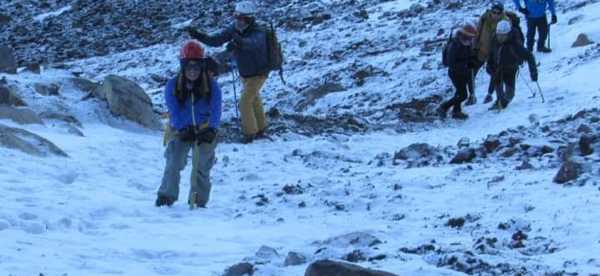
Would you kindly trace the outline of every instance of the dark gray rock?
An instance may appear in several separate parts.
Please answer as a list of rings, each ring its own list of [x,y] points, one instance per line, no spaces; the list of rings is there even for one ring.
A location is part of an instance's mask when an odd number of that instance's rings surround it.
[[[594,44],[594,41],[590,40],[588,36],[586,34],[582,33],[583,34],[579,34],[576,40],[572,45],[573,48],[577,47],[581,47],[589,45]]]
[[[284,262],[284,266],[293,266],[305,264],[307,262],[307,258],[305,256],[300,253],[295,252],[291,251],[293,252],[289,252]]]
[[[566,160],[562,165],[557,174],[554,178],[554,182],[558,184],[563,184],[573,180],[576,180],[582,173],[583,168],[582,165],[574,161],[570,160]]]
[[[321,242],[316,243],[319,245],[326,245],[336,247],[341,247],[343,248],[351,246],[354,247],[370,247],[383,243],[377,237],[371,234],[364,232],[353,232],[331,238]]]
[[[224,271],[223,276],[245,276],[249,275],[252,276],[254,273],[254,266],[251,264],[247,262],[242,262],[244,263],[239,263],[230,267]]]
[[[270,260],[275,258],[279,258],[279,254],[276,249],[266,246],[261,246],[257,252],[256,252],[255,256],[258,258],[266,260]]]
[[[98,97],[107,101],[112,114],[126,118],[148,128],[158,130],[162,128],[158,116],[154,113],[150,97],[145,93],[143,89],[134,82],[118,76],[110,75],[104,79],[103,85],[94,91]]]
[[[11,89],[5,86],[0,86],[0,105],[19,106],[26,106],[26,103]]]
[[[456,155],[450,162],[450,164],[458,164],[469,163],[473,161],[476,157],[476,153],[475,149],[471,148],[464,148],[459,151]]]
[[[59,94],[60,86],[56,84],[47,84],[38,83],[34,84],[34,90],[39,94],[45,96],[58,96]]]
[[[393,165],[399,165],[403,161],[407,163],[407,167],[414,167],[427,166],[443,160],[443,156],[439,153],[440,151],[439,149],[428,144],[424,143],[416,143],[408,146],[395,153],[393,159]]]
[[[0,73],[4,73],[15,74],[17,73],[17,62],[15,58],[13,50],[9,47],[5,45],[0,45]]]
[[[39,117],[43,119],[51,120],[55,120],[65,122],[67,123],[76,125],[78,127],[82,127],[82,123],[76,118],[72,115],[64,114],[56,112],[46,111],[39,114]]]
[[[0,146],[21,151],[27,154],[41,157],[52,156],[50,155],[65,157],[69,157],[66,153],[51,142],[46,139],[28,131],[21,129],[8,127],[0,124]]]
[[[35,112],[28,108],[22,107],[0,106],[0,119],[9,119],[19,124],[43,124],[42,120],[39,117]]]
[[[486,149],[487,153],[491,153],[495,151],[499,148],[501,144],[500,140],[497,136],[493,136],[491,135],[487,137],[483,144],[484,148]]]
[[[592,154],[594,151],[592,144],[596,142],[596,137],[589,135],[585,134],[580,137],[579,144],[579,146],[580,152],[582,156],[586,156]]]
[[[305,276],[395,276],[396,274],[378,270],[374,270],[366,268],[356,265],[343,262],[336,261],[330,260],[320,260],[310,264],[305,272]]]

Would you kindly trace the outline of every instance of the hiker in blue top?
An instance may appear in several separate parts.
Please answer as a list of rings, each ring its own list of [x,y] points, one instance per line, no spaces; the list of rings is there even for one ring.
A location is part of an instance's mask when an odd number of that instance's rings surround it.
[[[189,152],[193,149],[192,174],[188,201],[190,208],[205,207],[208,201],[211,188],[210,171],[215,161],[215,154],[217,130],[220,124],[222,109],[222,97],[220,89],[216,81],[212,78],[211,60],[204,57],[204,50],[198,41],[192,40],[185,44],[180,53],[180,71],[177,76],[168,82],[165,91],[165,101],[168,109],[170,134],[166,135],[167,147],[165,154],[166,164],[161,185],[158,191],[155,205],[159,207],[164,205],[171,206],[178,198],[181,171],[185,168]]]
[[[524,0],[524,6],[521,5],[522,0],[513,0],[517,9],[527,17],[527,49],[532,52],[534,47],[536,28],[539,33],[539,38],[537,44],[537,52],[548,53],[552,50],[545,46],[549,31],[549,26],[546,13],[546,10],[549,9],[551,13],[551,24],[557,23],[557,19],[554,0]]]

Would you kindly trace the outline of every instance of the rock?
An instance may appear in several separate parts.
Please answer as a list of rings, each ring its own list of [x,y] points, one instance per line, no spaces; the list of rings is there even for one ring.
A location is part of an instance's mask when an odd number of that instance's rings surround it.
[[[250,276],[254,274],[254,267],[251,263],[244,262],[232,266],[225,270],[225,271],[222,276],[243,276],[250,275]]]
[[[327,245],[344,248],[349,246],[356,247],[371,247],[383,243],[378,238],[371,234],[364,232],[353,232],[346,234],[342,235],[331,238],[316,244],[323,245]]]
[[[53,155],[57,156],[68,157],[68,155],[63,151],[51,142],[42,137],[22,129],[8,127],[0,124],[0,145],[7,148],[18,150],[31,155],[43,157]]]
[[[585,124],[582,124],[578,127],[577,132],[580,133],[591,133],[592,131],[592,130],[589,126]]]
[[[30,63],[26,65],[26,70],[35,74],[40,74],[41,72],[41,67],[39,63]]]
[[[570,19],[569,18],[568,25],[572,25],[582,20],[585,17],[582,15],[578,15],[574,17]]]
[[[36,83],[35,85],[34,83],[34,90],[39,94],[45,96],[58,96],[59,94],[60,87],[56,84],[50,84],[48,85],[40,83]]]
[[[579,34],[576,40],[572,45],[572,48],[579,47],[587,46],[588,45],[593,44],[595,43],[591,40],[589,38],[586,34],[582,33],[583,34]]]
[[[331,93],[342,91],[345,89],[339,82],[328,81],[315,87],[308,89],[301,93],[304,95],[303,99],[295,106],[295,111],[303,111],[308,107],[312,105],[318,100],[323,97]]]
[[[459,151],[456,155],[450,162],[450,164],[458,164],[469,163],[473,161],[476,157],[476,153],[475,149],[471,148],[464,148]]]
[[[398,165],[401,163],[397,161],[405,161],[408,163],[408,167],[412,167],[417,166],[417,167],[430,165],[436,162],[440,162],[444,159],[439,153],[438,149],[425,143],[416,143],[408,146],[395,153],[393,159],[393,164]]]
[[[9,119],[19,124],[43,124],[42,120],[38,116],[35,112],[28,108],[22,107],[0,106],[0,119]]]
[[[9,88],[4,86],[0,86],[0,105],[19,106],[26,106],[26,103],[21,99],[19,97],[14,91]]]
[[[304,193],[304,189],[299,185],[297,184],[295,185],[285,185],[282,189],[282,190],[285,194],[292,195],[297,195],[302,194]]]
[[[9,15],[3,13],[1,14],[0,15],[0,27],[6,25],[8,25],[12,19]]]
[[[15,58],[13,50],[9,47],[5,45],[0,45],[0,73],[4,73],[15,74],[17,73],[17,62]]]
[[[350,276],[396,276],[392,273],[364,268],[360,266],[343,262],[334,261],[330,260],[319,260],[309,265],[304,275],[307,276],[333,276],[337,275]]]
[[[365,253],[358,249],[356,249],[342,257],[343,260],[354,263],[362,262],[367,260],[367,255],[366,257]]]
[[[82,123],[76,118],[72,115],[58,113],[56,112],[46,111],[39,114],[39,117],[43,119],[51,120],[55,120],[65,122],[71,124],[73,124],[79,127],[82,127]]]
[[[71,78],[70,80],[76,88],[84,92],[91,93],[97,89],[100,85],[89,80],[82,78]]]
[[[151,129],[160,130],[162,126],[158,117],[153,110],[151,100],[141,87],[132,81],[115,75],[109,75],[104,80],[103,84],[100,88],[95,90],[99,98],[104,99],[108,102],[109,108],[112,114],[131,120]]]
[[[284,262],[284,266],[293,266],[305,264],[307,260],[307,258],[303,255],[299,253],[291,251],[292,252],[289,252]]]
[[[487,153],[491,153],[493,152],[500,147],[501,143],[498,137],[490,135],[490,136],[487,137],[483,144],[484,148],[486,149]]]
[[[571,160],[566,160],[562,165],[557,174],[554,178],[554,182],[558,184],[563,184],[565,183],[576,179],[581,175],[582,171],[582,165],[578,163]]]
[[[530,160],[524,159],[521,164],[514,169],[518,170],[528,170],[536,168],[528,161]]]
[[[458,142],[457,145],[458,148],[466,148],[470,146],[470,139],[466,137],[461,138]]]
[[[446,222],[446,226],[448,226],[452,228],[462,228],[464,225],[466,221],[465,218],[460,217],[458,218],[453,218],[449,219],[447,223]]]
[[[266,246],[261,246],[257,252],[256,252],[255,256],[260,259],[269,260],[280,257],[279,256],[279,254],[276,249]]]
[[[579,142],[579,146],[580,152],[582,156],[586,156],[592,154],[594,150],[593,149],[592,144],[596,142],[596,140],[594,136],[583,134],[580,138]]]

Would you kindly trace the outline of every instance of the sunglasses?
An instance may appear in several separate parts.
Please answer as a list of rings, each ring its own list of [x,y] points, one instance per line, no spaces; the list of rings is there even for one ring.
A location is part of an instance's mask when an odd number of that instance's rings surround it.
[[[498,15],[502,14],[502,11],[497,9],[493,9],[495,10],[492,10],[492,14],[497,15]]]
[[[244,20],[248,20],[250,18],[246,15],[242,14],[234,14],[234,18],[237,20],[241,20],[240,21]]]
[[[195,61],[197,62],[189,62],[185,67],[186,70],[195,71],[201,71],[206,67],[205,62],[199,61]]]

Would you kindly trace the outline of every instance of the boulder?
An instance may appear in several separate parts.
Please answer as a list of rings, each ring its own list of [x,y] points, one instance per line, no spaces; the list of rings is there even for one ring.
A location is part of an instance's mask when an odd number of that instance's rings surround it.
[[[47,84],[38,83],[34,84],[34,90],[39,94],[45,96],[58,96],[59,94],[60,86],[56,84]]]
[[[450,162],[450,164],[458,164],[469,163],[473,161],[476,157],[476,153],[475,149],[471,148],[462,148]]]
[[[245,276],[250,275],[250,276],[254,274],[254,266],[251,264],[247,262],[242,262],[244,263],[239,263],[230,267],[224,271],[223,276]]]
[[[585,134],[580,137],[579,144],[579,146],[580,152],[582,156],[586,156],[592,154],[594,151],[592,145],[592,144],[596,142],[597,138],[591,135]]]
[[[397,275],[388,272],[364,268],[360,266],[348,263],[329,260],[320,260],[310,264],[305,272],[305,276],[333,276],[337,275],[350,276],[393,276]]]
[[[562,165],[557,174],[554,178],[554,182],[558,184],[563,184],[576,179],[580,176],[583,170],[583,169],[582,165],[574,161],[570,160],[566,160]]]
[[[71,78],[70,80],[76,88],[84,92],[89,93],[93,93],[100,85],[96,83],[86,79],[82,78]]]
[[[111,113],[118,116],[122,116],[127,119],[138,123],[143,126],[151,129],[160,130],[162,126],[158,117],[153,111],[152,104],[150,97],[145,93],[143,89],[134,82],[118,76],[110,75],[105,78],[101,87],[95,90],[98,97],[107,100]]]
[[[69,157],[66,153],[51,142],[35,134],[22,129],[7,127],[9,126],[0,125],[0,146],[11,149],[15,149],[28,154],[36,156],[44,157],[53,155],[56,156]]]
[[[418,167],[431,165],[435,163],[439,162],[443,160],[443,156],[439,153],[439,149],[428,144],[424,143],[416,143],[408,146],[395,153],[393,159],[393,165],[398,165],[401,163],[398,161],[404,161],[408,163],[407,167]]]
[[[0,119],[9,119],[19,124],[43,124],[42,120],[39,117],[35,112],[28,108],[22,107],[0,106]]]
[[[303,255],[299,253],[291,251],[292,252],[289,252],[284,262],[284,266],[293,266],[305,264],[307,262],[307,258]]]
[[[582,33],[583,34],[579,34],[576,40],[572,45],[573,48],[577,47],[581,47],[586,46],[592,44],[594,44],[595,43],[591,40],[589,38],[586,34]]]
[[[13,90],[9,88],[4,86],[0,86],[0,105],[19,106],[26,106],[26,104]]]
[[[0,73],[4,73],[15,74],[17,73],[17,62],[15,58],[13,50],[9,47],[5,45],[0,45]]]
[[[261,246],[257,252],[256,252],[255,256],[260,259],[267,260],[271,260],[279,257],[279,254],[276,249],[266,246]]]
[[[50,120],[54,120],[61,121],[66,123],[75,125],[78,127],[82,127],[82,123],[76,118],[72,115],[64,114],[56,112],[48,111],[46,111],[39,114],[39,117],[43,119]]]

